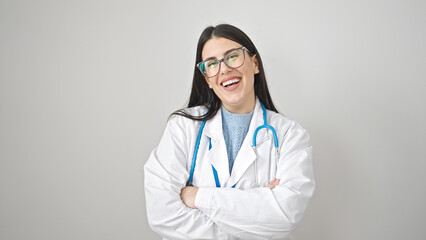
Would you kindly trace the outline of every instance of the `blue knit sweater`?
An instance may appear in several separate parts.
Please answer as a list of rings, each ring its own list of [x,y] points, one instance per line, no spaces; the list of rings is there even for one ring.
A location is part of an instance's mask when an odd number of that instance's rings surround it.
[[[246,114],[235,114],[228,112],[222,105],[222,121],[223,133],[226,145],[229,163],[229,172],[231,173],[235,159],[241,147],[245,137],[248,131],[253,112]]]

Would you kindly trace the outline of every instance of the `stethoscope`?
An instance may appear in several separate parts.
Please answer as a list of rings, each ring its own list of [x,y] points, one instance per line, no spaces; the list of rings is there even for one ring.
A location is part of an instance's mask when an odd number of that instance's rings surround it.
[[[267,113],[263,103],[260,102],[263,113],[264,124],[256,128],[253,137],[252,143],[252,147],[256,155],[257,155],[256,148],[256,138],[259,131],[264,128],[270,129],[273,135],[274,139],[274,144],[276,153],[275,154],[275,160],[277,165],[279,157],[278,142],[278,138],[275,130],[272,126],[267,124]],[[202,121],[198,134],[195,147],[191,166],[190,175],[187,185],[192,187],[193,178],[199,146],[200,144],[201,138],[206,121]],[[221,187],[218,176],[217,171],[212,164],[212,169],[216,185],[219,189]],[[257,156],[256,158],[254,163],[254,167],[256,182],[256,187],[259,187],[258,181],[257,166]],[[211,142],[211,138],[209,138],[209,151],[212,147]],[[231,187],[236,188],[235,187],[236,184]]]

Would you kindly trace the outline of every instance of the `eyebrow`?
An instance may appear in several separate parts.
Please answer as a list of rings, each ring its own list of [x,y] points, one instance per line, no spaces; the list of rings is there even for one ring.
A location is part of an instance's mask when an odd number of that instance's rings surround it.
[[[241,47],[236,47],[238,48],[233,48],[228,50],[224,52],[223,57],[224,57],[229,53],[237,49],[243,48]],[[203,59],[203,63],[205,61],[216,59],[217,59],[216,57],[210,57],[204,60]]]

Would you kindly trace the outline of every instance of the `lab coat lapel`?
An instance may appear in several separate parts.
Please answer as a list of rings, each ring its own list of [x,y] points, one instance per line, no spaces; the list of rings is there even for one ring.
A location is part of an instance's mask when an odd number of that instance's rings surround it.
[[[256,158],[256,153],[252,147],[252,142],[255,130],[260,126],[264,124],[263,115],[263,111],[259,101],[256,97],[256,104],[251,121],[248,132],[239,151],[234,163],[230,179],[226,186],[230,187],[239,181],[246,171],[252,165]],[[258,132],[256,140],[258,146],[264,142],[268,139],[267,130],[263,129]]]
[[[229,179],[230,176],[229,171],[229,163],[227,153],[226,146],[223,135],[222,126],[222,117],[221,110],[220,108],[213,118],[206,122],[204,133],[207,137],[211,138],[212,147],[207,155],[208,160],[210,164],[214,166],[218,174],[219,179],[221,186],[225,186],[225,184]]]

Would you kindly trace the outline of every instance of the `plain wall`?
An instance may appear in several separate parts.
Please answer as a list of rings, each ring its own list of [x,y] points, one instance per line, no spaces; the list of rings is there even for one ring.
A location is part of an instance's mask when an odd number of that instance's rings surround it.
[[[314,148],[314,163],[317,186],[315,194],[295,236],[296,240],[320,239],[328,240],[375,239],[424,239],[426,235],[425,220],[426,182],[423,176],[426,165],[426,1],[379,1],[375,0],[341,1],[113,1],[40,1],[0,0],[0,240],[29,239],[33,240],[60,239],[160,239],[147,225],[143,187],[143,166],[153,148],[157,145],[170,113],[184,106],[188,100],[194,68],[196,45],[201,31],[210,24],[227,23],[236,25],[251,37],[263,58],[266,74],[274,102],[282,113],[302,124],[311,135]]]

